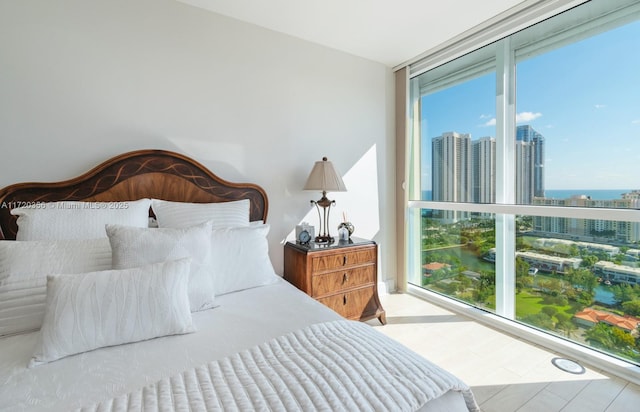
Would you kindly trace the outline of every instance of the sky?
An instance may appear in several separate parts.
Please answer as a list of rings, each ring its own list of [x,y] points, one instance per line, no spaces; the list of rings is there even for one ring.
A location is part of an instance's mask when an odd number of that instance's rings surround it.
[[[516,66],[516,99],[517,125],[530,125],[545,137],[545,190],[572,189],[640,189],[640,20],[610,31],[520,62]],[[487,136],[495,137],[495,72],[424,97],[421,124],[423,140],[423,156],[422,181],[424,190],[430,189],[431,139],[447,132],[470,133],[472,140]]]

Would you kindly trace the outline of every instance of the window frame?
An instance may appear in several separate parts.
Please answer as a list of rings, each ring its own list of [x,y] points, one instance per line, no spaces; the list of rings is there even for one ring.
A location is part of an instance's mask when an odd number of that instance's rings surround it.
[[[514,29],[503,28],[503,38],[493,41],[497,50],[495,58],[483,57],[465,73],[464,67],[457,67],[434,83],[425,85],[410,81],[426,72],[448,63],[472,50],[477,50],[491,43],[485,40],[491,36],[480,36],[475,43],[467,41],[467,51],[461,52],[460,44],[450,46],[411,65],[406,73],[406,114],[408,118],[405,136],[406,160],[405,174],[406,190],[405,223],[403,232],[405,249],[404,256],[407,274],[420,269],[421,254],[412,249],[412,245],[420,244],[420,210],[425,209],[493,214],[496,222],[496,315],[410,284],[406,275],[401,289],[436,302],[473,318],[553,349],[586,359],[594,365],[636,383],[640,383],[640,367],[581,345],[551,335],[515,321],[515,258],[515,223],[516,216],[521,215],[632,222],[640,223],[640,213],[634,209],[586,208],[516,204],[515,189],[515,132],[516,128],[515,71],[517,63],[551,49],[609,29],[635,17],[640,11],[640,3],[628,0],[621,0],[612,8],[608,2],[591,2],[595,9],[588,9],[572,27],[568,27],[562,16],[557,20],[556,28],[538,42],[527,42],[519,32],[525,26]],[[431,201],[421,200],[420,167],[421,137],[419,121],[420,99],[423,94],[446,87],[487,69],[487,64],[495,64],[496,78],[501,80],[496,84],[496,203],[468,203]],[[554,13],[541,17],[550,10],[545,9],[529,22],[528,27],[584,2],[565,2]],[[487,31],[495,35],[495,29]],[[540,2],[549,7],[549,2]]]

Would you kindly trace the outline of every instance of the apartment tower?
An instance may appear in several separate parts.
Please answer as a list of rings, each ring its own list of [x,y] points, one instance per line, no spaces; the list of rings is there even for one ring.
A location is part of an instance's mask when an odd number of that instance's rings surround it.
[[[544,151],[545,145],[543,136],[528,125],[517,126],[516,133],[516,143],[517,149],[520,153],[516,161],[517,164],[519,159],[522,163],[517,168],[522,175],[518,179],[522,185],[517,193],[522,199],[516,201],[521,204],[530,204],[533,197],[541,198],[545,196],[544,161]]]

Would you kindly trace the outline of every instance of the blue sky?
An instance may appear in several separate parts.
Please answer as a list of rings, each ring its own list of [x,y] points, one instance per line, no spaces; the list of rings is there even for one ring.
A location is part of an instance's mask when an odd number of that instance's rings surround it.
[[[517,67],[516,110],[518,114],[518,125],[529,124],[546,138],[545,169],[546,189],[640,189],[640,21],[636,22],[521,62]],[[428,153],[423,159],[423,189],[430,189],[430,139],[446,132],[471,133],[472,140],[487,136],[495,137],[495,74],[490,74],[428,96],[423,101],[422,125],[423,147]]]

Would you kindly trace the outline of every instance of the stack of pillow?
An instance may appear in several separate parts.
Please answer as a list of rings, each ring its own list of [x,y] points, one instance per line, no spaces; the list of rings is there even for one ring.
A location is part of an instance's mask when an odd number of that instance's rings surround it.
[[[18,216],[17,241],[0,241],[0,336],[29,332],[40,329],[39,339],[30,367],[94,349],[170,335],[195,332],[191,312],[215,308],[215,296],[276,282],[277,278],[269,258],[267,238],[269,225],[249,222],[249,200],[220,203],[198,204],[143,199],[130,202],[56,202],[15,209],[10,213]],[[158,228],[149,228],[148,208],[153,208]]]

